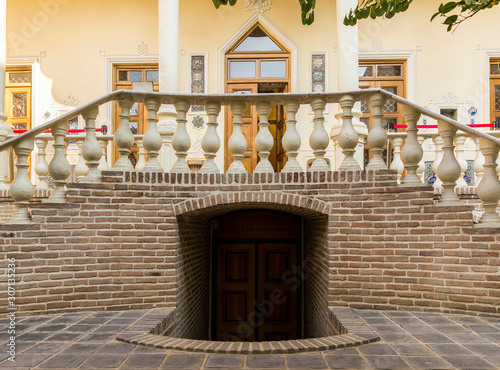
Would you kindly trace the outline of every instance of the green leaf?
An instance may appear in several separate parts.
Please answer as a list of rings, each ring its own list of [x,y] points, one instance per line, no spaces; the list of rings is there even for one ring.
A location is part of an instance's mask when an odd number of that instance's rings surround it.
[[[446,24],[453,25],[456,21],[458,19],[458,15],[454,15],[447,17],[443,23]]]
[[[460,4],[457,2],[449,2],[443,6],[443,10],[442,13],[448,13],[457,7]]]

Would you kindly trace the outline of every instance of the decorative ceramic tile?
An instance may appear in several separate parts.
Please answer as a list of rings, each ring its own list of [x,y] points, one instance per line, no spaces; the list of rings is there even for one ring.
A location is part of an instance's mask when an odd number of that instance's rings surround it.
[[[436,175],[432,169],[433,161],[426,161],[425,164],[424,181],[427,186],[432,186],[436,180]]]
[[[205,93],[205,56],[191,56],[191,93],[196,94],[200,94]],[[200,111],[204,111],[205,109],[204,105],[193,105],[190,110],[194,112]]]
[[[312,66],[311,71],[311,83],[312,87],[311,88],[312,92],[326,92],[326,56],[323,54],[318,54],[316,55],[312,55],[311,62]]]
[[[467,168],[465,172],[463,177],[468,186],[473,186],[474,184],[474,172],[472,168],[474,160],[467,160]]]

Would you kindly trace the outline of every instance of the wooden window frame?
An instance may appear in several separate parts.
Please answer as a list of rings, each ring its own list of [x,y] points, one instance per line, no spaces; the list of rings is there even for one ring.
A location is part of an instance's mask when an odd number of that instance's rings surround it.
[[[497,62],[500,66],[500,58],[491,58],[488,64],[489,73],[490,87],[490,98],[489,96],[490,104],[490,122],[493,126],[492,129],[500,129],[500,110],[495,110],[495,86],[500,86],[500,74],[496,75],[491,73],[491,65]],[[499,121],[498,122],[495,128],[495,121]]]
[[[6,65],[5,91],[5,113],[10,116],[6,113],[10,112],[11,99],[11,95],[15,93],[27,93],[27,117],[19,118],[8,117],[7,121],[5,123],[10,126],[14,124],[22,123],[26,122],[26,129],[29,130],[32,128],[32,97],[33,73],[31,65]],[[9,83],[9,73],[23,73],[31,73],[31,78],[29,83]]]

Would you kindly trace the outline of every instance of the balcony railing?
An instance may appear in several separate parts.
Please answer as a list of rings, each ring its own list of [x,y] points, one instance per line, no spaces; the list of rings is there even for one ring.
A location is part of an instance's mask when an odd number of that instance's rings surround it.
[[[77,180],[92,183],[101,183],[101,171],[112,168],[105,157],[108,140],[113,140],[119,156],[111,170],[130,171],[184,173],[192,172],[186,158],[192,143],[186,128],[187,114],[191,105],[205,105],[208,118],[207,129],[201,143],[205,159],[199,169],[199,173],[221,173],[214,158],[221,152],[221,141],[217,132],[217,118],[223,106],[228,106],[232,115],[233,130],[227,146],[232,160],[227,172],[235,174],[247,172],[242,160],[248,144],[242,130],[242,118],[247,106],[255,106],[259,119],[259,130],[253,143],[260,159],[253,172],[260,173],[275,172],[268,158],[275,142],[269,130],[269,118],[272,104],[283,105],[286,115],[286,131],[281,142],[288,158],[282,172],[303,172],[297,157],[302,143],[297,128],[297,113],[301,105],[309,105],[314,113],[314,127],[308,141],[315,157],[308,171],[327,171],[332,170],[324,155],[331,140],[324,127],[324,111],[327,103],[338,103],[342,110],[342,128],[337,139],[344,158],[338,170],[361,170],[355,154],[360,139],[352,123],[355,102],[368,101],[372,108],[373,123],[366,140],[372,155],[365,169],[372,170],[391,168],[397,170],[400,186],[422,186],[422,143],[426,136],[432,138],[438,149],[433,167],[438,179],[434,186],[441,186],[440,204],[451,204],[460,202],[455,190],[456,185],[463,185],[462,178],[464,170],[463,141],[466,136],[473,138],[477,147],[477,155],[473,166],[476,173],[477,194],[483,203],[484,211],[479,224],[484,227],[500,227],[500,217],[496,211],[500,194],[500,183],[496,169],[500,140],[493,136],[426,109],[381,89],[366,89],[349,92],[300,94],[252,94],[248,95],[170,94],[122,90],[111,93],[47,123],[0,143],[0,152],[13,147],[17,158],[17,173],[10,187],[10,195],[15,200],[16,212],[9,223],[31,223],[28,207],[35,189],[29,177],[28,159],[36,142],[38,149],[38,162],[34,170],[39,178],[37,189],[46,189],[48,174],[52,179],[54,189],[51,196],[51,202],[65,202],[66,196],[65,186],[71,173],[71,166],[66,156],[68,121],[81,115],[85,123],[85,135],[69,137],[80,147],[80,157],[75,169]],[[172,104],[177,112],[176,130],[171,143],[177,159],[171,168],[165,170],[157,159],[163,143],[157,125],[157,114],[162,104]],[[115,100],[120,108],[120,124],[114,135],[96,135],[96,120],[100,106]],[[383,127],[383,107],[387,99],[393,99],[402,105],[406,131],[388,134]],[[134,102],[143,102],[148,112],[148,127],[144,136],[133,136],[129,125],[130,117],[129,112]],[[421,115],[437,120],[437,133],[419,132],[417,123]],[[384,162],[383,153],[389,139],[395,154],[390,165]],[[134,169],[129,157],[135,140],[139,145],[139,161]],[[45,148],[49,139],[53,140],[54,156],[48,165],[45,159]],[[42,133],[51,129],[51,136]]]

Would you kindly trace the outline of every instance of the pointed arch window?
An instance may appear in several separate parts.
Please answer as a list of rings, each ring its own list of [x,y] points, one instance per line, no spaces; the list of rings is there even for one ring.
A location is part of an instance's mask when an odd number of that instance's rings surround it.
[[[290,56],[289,52],[275,39],[269,34],[265,30],[260,24],[256,24],[237,42],[231,51],[226,54],[227,72],[227,79],[231,82],[238,80],[250,80],[254,81],[261,80],[288,80],[289,76],[288,72],[289,68]]]
[[[283,51],[283,49],[263,31],[261,27],[257,26],[248,34],[248,36],[232,51],[237,52],[262,52]]]

